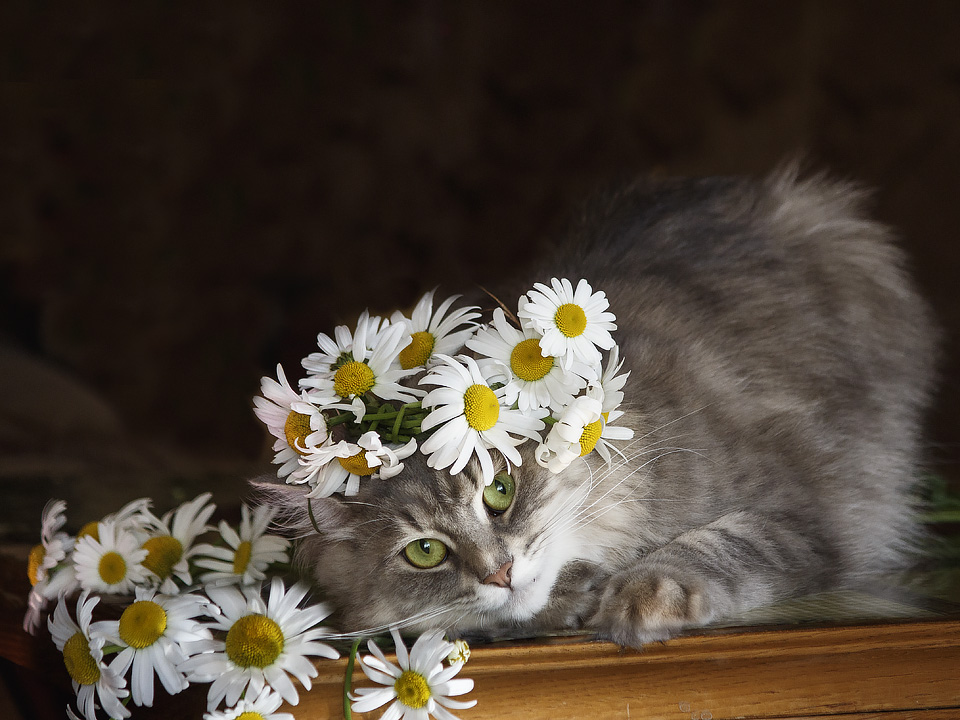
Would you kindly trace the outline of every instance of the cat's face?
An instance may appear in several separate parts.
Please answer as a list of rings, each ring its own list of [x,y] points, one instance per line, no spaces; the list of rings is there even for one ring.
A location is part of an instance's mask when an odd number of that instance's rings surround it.
[[[562,565],[575,558],[591,559],[591,549],[576,540],[574,520],[588,493],[590,484],[574,466],[558,476],[540,468],[526,452],[523,465],[508,470],[502,464],[494,481],[485,487],[475,462],[455,476],[428,468],[419,452],[406,460],[404,472],[389,480],[365,479],[358,495],[347,498],[337,496],[311,501],[311,509],[321,533],[313,531],[300,543],[299,560],[337,607],[342,631],[367,630],[401,622],[409,627],[504,627],[528,620],[545,606]],[[303,495],[288,487],[285,502],[307,505]]]

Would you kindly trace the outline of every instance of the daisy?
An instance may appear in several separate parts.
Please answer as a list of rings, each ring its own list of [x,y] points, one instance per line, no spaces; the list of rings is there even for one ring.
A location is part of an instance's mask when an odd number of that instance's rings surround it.
[[[609,304],[602,290],[594,293],[587,280],[581,279],[575,290],[569,280],[552,278],[550,287],[537,282],[529,294],[529,299],[523,297],[518,315],[528,326],[542,333],[541,348],[546,355],[558,357],[565,368],[570,368],[575,359],[590,365],[599,365],[602,359],[598,348],[609,349],[615,344],[609,332],[616,329],[614,314],[606,311]]]
[[[66,503],[61,500],[50,500],[43,509],[41,520],[41,543],[33,547],[29,553],[27,573],[32,587],[28,596],[28,608],[24,617],[23,626],[26,632],[33,634],[39,629],[42,617],[47,605],[47,600],[57,596],[61,590],[66,591],[75,586],[75,575],[69,566],[58,567],[67,557],[68,553],[72,551],[75,539],[59,529],[66,523],[65,513]]]
[[[263,397],[254,397],[254,413],[267,427],[269,432],[276,438],[273,447],[275,454],[273,463],[281,466],[276,473],[280,479],[286,477],[288,483],[302,483],[311,470],[310,465],[300,460],[314,448],[322,446],[328,439],[328,428],[315,396],[293,390],[286,379],[282,366],[277,365],[278,381],[264,376],[261,381],[261,390]]]
[[[41,543],[31,549],[28,560],[28,575],[32,586],[47,580],[51,570],[65,560],[68,553],[72,551],[75,540],[66,533],[60,530],[66,522],[65,512],[66,504],[63,500],[49,500],[42,511],[41,524]]]
[[[596,441],[596,450],[609,466],[612,460],[610,449],[620,453],[609,441],[631,439],[634,434],[632,429],[612,424],[625,414],[618,409],[624,397],[622,389],[630,374],[629,372],[618,375],[623,363],[619,358],[619,347],[615,344],[610,351],[607,364],[600,380],[600,388],[602,392],[601,403],[602,429]]]
[[[283,702],[283,698],[268,687],[264,688],[254,700],[242,699],[235,706],[225,711],[216,711],[204,714],[204,720],[294,720],[294,715],[287,713],[275,713]]]
[[[402,446],[393,448],[384,445],[377,431],[368,431],[359,438],[356,444],[342,442],[330,459],[337,462],[328,461],[324,464],[311,491],[307,498],[327,497],[339,491],[348,496],[357,495],[361,478],[367,476],[387,479],[393,477],[403,470],[404,465],[401,461],[415,452],[417,445],[416,440],[412,439]]]
[[[469,659],[471,654],[471,650],[466,640],[458,639],[453,642],[453,648],[447,658],[447,662],[451,664],[456,663],[465,664]]]
[[[505,392],[509,398],[515,398],[520,412],[528,412],[545,406],[557,411],[570,402],[574,397],[596,373],[584,363],[574,362],[569,372],[553,357],[542,353],[540,333],[530,328],[518,330],[508,322],[502,309],[498,308],[493,312],[493,328],[481,328],[467,343],[467,347],[485,357],[478,359],[478,365],[482,368],[496,362],[511,369]]]
[[[390,629],[396,648],[397,664],[390,662],[372,639],[367,646],[374,655],[361,657],[361,668],[369,679],[384,686],[376,688],[358,688],[351,707],[353,712],[367,712],[394,701],[383,715],[383,720],[425,720],[430,714],[439,720],[458,720],[448,709],[466,709],[474,706],[476,701],[453,701],[450,696],[462,695],[471,691],[474,685],[472,680],[464,678],[454,679],[464,663],[456,662],[444,667],[442,661],[454,648],[454,644],[443,640],[443,631],[431,631],[417,639],[409,654],[397,630]]]
[[[391,323],[377,316],[371,317],[365,309],[358,318],[356,329],[352,334],[346,325],[336,326],[333,339],[323,333],[318,334],[317,341],[320,352],[311,354],[302,360],[302,365],[311,375],[332,378],[338,368],[345,363],[355,359],[354,354],[355,349],[364,356],[376,347],[380,333]]]
[[[207,521],[217,506],[208,503],[212,494],[207,492],[167,513],[161,518],[154,518],[155,531],[151,535],[141,546],[149,552],[142,564],[152,573],[161,593],[172,594],[178,593],[178,587],[173,578],[179,579],[185,586],[192,583],[189,561],[198,551],[194,545],[197,536],[208,530]]]
[[[270,564],[288,562],[288,550],[291,544],[287,539],[265,533],[277,510],[264,505],[259,506],[252,511],[245,505],[241,505],[241,520],[238,533],[224,521],[220,521],[219,528],[222,538],[227,547],[217,547],[207,544],[197,546],[198,556],[194,562],[197,567],[212,570],[200,576],[202,583],[225,584],[237,583],[247,585],[258,583],[266,578],[265,571]]]
[[[78,699],[78,708],[87,720],[96,720],[97,702],[113,718],[126,718],[131,715],[120,699],[129,696],[124,678],[103,662],[103,639],[92,637],[90,628],[93,609],[99,601],[99,597],[89,597],[88,592],[82,592],[77,605],[77,623],[70,617],[63,595],[59,598],[57,606],[48,622],[49,631],[57,648],[61,653]]]
[[[119,511],[109,514],[98,520],[91,521],[82,526],[77,535],[77,540],[86,536],[91,536],[94,540],[99,540],[99,522],[105,522],[112,523],[118,527],[131,530],[140,535],[145,535],[151,516],[150,511],[151,502],[150,498],[138,498],[124,505]]]
[[[587,394],[579,396],[564,409],[558,421],[554,423],[543,442],[539,445],[535,453],[537,463],[555,473],[559,473],[577,458],[585,455],[593,450],[602,429],[602,391],[596,383],[587,387]]]
[[[397,400],[405,403],[415,401],[423,392],[400,385],[399,381],[416,373],[415,369],[405,370],[400,368],[398,357],[401,349],[410,343],[410,335],[405,323],[384,326],[376,336],[375,346],[370,348],[358,337],[354,337],[353,347],[332,364],[321,363],[311,364],[309,357],[303,361],[306,368],[329,367],[326,373],[315,373],[300,381],[301,388],[317,388],[321,395],[333,394],[347,401],[370,394],[384,400]]]
[[[311,686],[311,679],[319,673],[307,656],[317,656],[335,659],[340,656],[332,647],[316,641],[329,633],[318,624],[331,612],[326,605],[320,604],[302,608],[297,607],[308,591],[298,584],[285,591],[282,580],[275,577],[271,581],[267,603],[261,598],[259,588],[206,587],[207,596],[220,608],[210,628],[226,632],[225,640],[213,639],[199,643],[197,650],[203,653],[186,660],[180,667],[191,681],[212,682],[208,692],[208,710],[212,710],[224,699],[229,706],[235,705],[240,697],[258,696],[265,686],[269,686],[291,704],[298,704],[299,696],[288,674],[293,674],[308,691]]]
[[[406,323],[411,336],[410,343],[403,348],[398,357],[401,367],[405,370],[431,365],[436,354],[452,355],[460,351],[467,339],[471,336],[476,325],[473,321],[480,317],[476,306],[459,308],[447,314],[450,307],[461,295],[455,295],[444,300],[437,309],[433,311],[435,288],[425,294],[416,305],[409,319],[399,312],[394,313],[391,318],[392,323]],[[458,330],[464,324],[466,328]]]
[[[133,586],[145,582],[149,571],[142,564],[149,552],[141,547],[141,542],[133,532],[120,527],[112,521],[100,521],[98,525],[97,540],[90,534],[78,539],[73,554],[77,578],[84,589],[110,594],[128,594]]]
[[[131,688],[133,702],[140,706],[152,706],[154,691],[154,676],[158,676],[167,694],[177,694],[189,686],[184,674],[176,668],[190,655],[189,649],[201,641],[209,641],[211,633],[194,619],[204,612],[205,599],[189,593],[172,596],[159,594],[155,589],[137,587],[135,601],[126,607],[118,620],[96,622],[91,632],[93,638],[102,640],[122,648],[109,666],[123,677],[132,667]]]
[[[492,480],[494,471],[489,449],[495,449],[516,466],[523,462],[516,447],[527,438],[539,440],[539,433],[545,425],[537,416],[522,413],[503,404],[505,388],[493,389],[473,358],[461,356],[456,359],[441,355],[439,359],[444,363],[430,371],[420,382],[440,386],[426,394],[422,402],[424,407],[433,409],[422,421],[422,431],[438,428],[421,446],[422,452],[429,455],[427,465],[441,470],[450,466],[450,474],[460,473],[474,453],[479,460],[485,484]]]

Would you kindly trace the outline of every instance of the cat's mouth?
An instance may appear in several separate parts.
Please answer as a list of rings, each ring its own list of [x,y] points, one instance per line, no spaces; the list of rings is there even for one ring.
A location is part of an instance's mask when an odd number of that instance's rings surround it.
[[[522,571],[514,573],[509,584],[504,586],[482,585],[478,588],[478,600],[484,612],[496,614],[509,621],[522,621],[529,620],[547,604],[551,584],[538,576],[524,573]]]

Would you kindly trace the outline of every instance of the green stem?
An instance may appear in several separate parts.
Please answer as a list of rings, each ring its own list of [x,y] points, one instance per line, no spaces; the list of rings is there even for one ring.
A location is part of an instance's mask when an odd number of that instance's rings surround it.
[[[352,412],[343,412],[329,418],[325,418],[325,421],[328,428],[334,426],[347,422],[355,418]]]
[[[361,642],[361,638],[357,638],[352,645],[348,659],[345,673],[343,699],[344,716],[345,720],[352,720],[351,702],[349,696],[352,689],[352,676],[358,648]]]

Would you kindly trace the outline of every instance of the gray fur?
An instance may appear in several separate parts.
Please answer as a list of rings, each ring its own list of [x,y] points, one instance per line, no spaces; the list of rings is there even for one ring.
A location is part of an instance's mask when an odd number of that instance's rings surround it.
[[[511,301],[537,281],[583,277],[607,293],[620,328],[614,333],[631,374],[623,392],[635,440],[620,445],[625,457],[608,469],[594,452],[556,477],[537,465],[527,442],[522,466],[513,470],[518,495],[507,513],[493,518],[484,509],[476,466],[457,476],[429,470],[418,452],[396,479],[363,482],[359,496],[312,501],[322,535],[311,530],[301,488],[264,484],[268,501],[285,507],[289,524],[302,536],[298,559],[337,606],[342,630],[362,631],[399,623],[415,629],[436,625],[454,630],[523,628],[532,632],[583,627],[624,645],[637,645],[787,596],[830,588],[900,564],[916,532],[911,493],[917,476],[920,423],[932,389],[936,334],[886,229],[862,216],[860,191],[820,177],[802,181],[789,169],[759,183],[734,178],[636,184],[594,205],[578,234],[520,282],[497,294]],[[441,539],[452,549],[446,562],[431,570],[416,570],[400,556],[406,543],[423,537]],[[510,589],[480,582],[510,559],[514,562]]]

